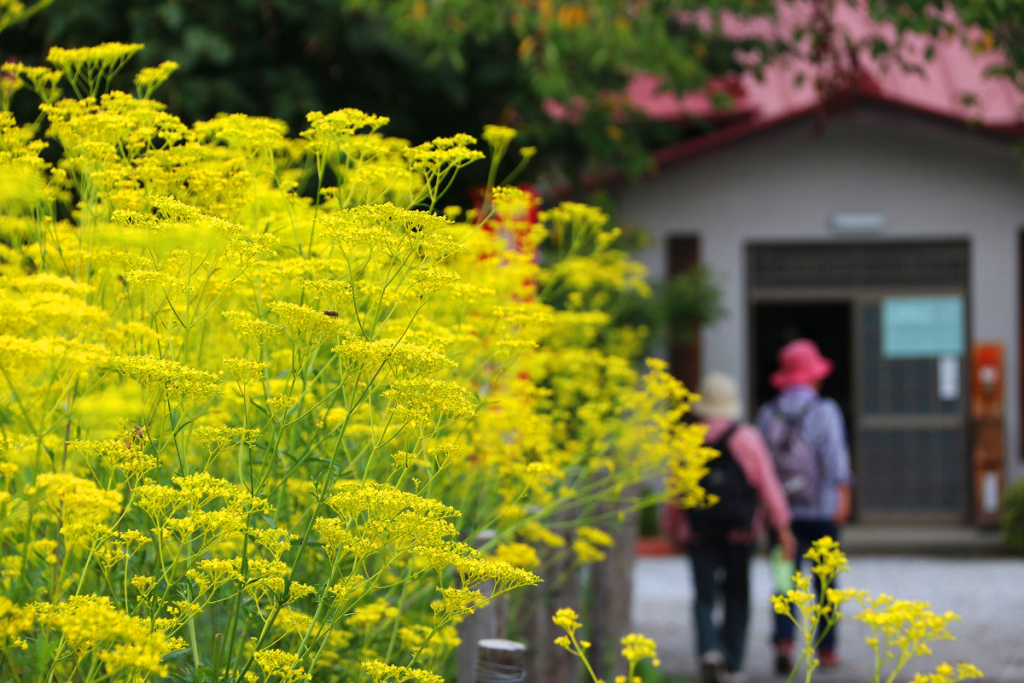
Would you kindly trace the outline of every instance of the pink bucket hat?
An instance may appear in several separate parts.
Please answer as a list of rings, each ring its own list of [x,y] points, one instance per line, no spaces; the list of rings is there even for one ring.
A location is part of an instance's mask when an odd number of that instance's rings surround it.
[[[780,390],[793,386],[812,384],[829,376],[833,370],[833,362],[823,356],[815,342],[809,339],[796,339],[783,347],[778,354],[779,369],[771,375],[770,380],[773,387]]]

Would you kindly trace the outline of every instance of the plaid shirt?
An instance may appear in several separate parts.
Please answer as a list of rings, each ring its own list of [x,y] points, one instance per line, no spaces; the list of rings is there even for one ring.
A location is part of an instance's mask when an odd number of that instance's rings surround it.
[[[755,423],[762,432],[766,430],[776,410],[790,416],[799,415],[811,400],[818,404],[803,417],[803,436],[818,454],[822,469],[821,486],[815,501],[811,504],[790,505],[794,520],[811,521],[831,520],[836,513],[838,502],[838,487],[852,484],[849,450],[844,419],[838,406],[834,400],[820,397],[814,389],[808,386],[796,386],[784,389],[776,399],[762,406],[758,412]]]

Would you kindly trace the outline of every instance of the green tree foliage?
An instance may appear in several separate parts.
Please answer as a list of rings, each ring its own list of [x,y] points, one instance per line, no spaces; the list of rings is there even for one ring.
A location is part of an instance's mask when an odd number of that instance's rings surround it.
[[[1008,488],[1003,499],[1001,518],[1001,526],[1005,545],[1013,552],[1024,555],[1024,481],[1019,481]]]
[[[829,64],[850,51],[892,54],[900,68],[915,68],[880,38],[866,45],[828,47],[834,9],[848,0],[814,0],[804,24],[772,43],[728,40],[719,30],[702,31],[679,17],[694,11],[772,17],[777,4],[772,0],[506,0],[228,0],[221,2],[98,0],[35,0],[25,17],[0,16],[0,30],[4,30],[0,59],[40,64],[52,45],[81,46],[116,40],[146,43],[143,64],[172,59],[182,68],[162,91],[173,112],[189,121],[209,118],[222,110],[267,115],[286,120],[294,131],[304,126],[304,112],[353,106],[390,115],[392,133],[410,139],[427,139],[498,122],[521,130],[520,143],[540,147],[546,156],[532,170],[558,167],[577,174],[596,167],[620,167],[634,176],[650,167],[649,150],[704,131],[706,124],[699,121],[654,123],[629,108],[619,93],[631,77],[641,71],[661,75],[667,88],[679,93],[704,87],[715,76],[759,67],[781,52],[798,53],[820,66],[815,85],[824,94],[841,91],[845,72]],[[982,28],[970,38],[981,48],[998,45],[1008,53],[1008,69],[1019,77],[1024,61],[1024,0],[956,0],[952,3],[965,25]],[[963,34],[939,0],[869,0],[872,13],[900,29],[937,35]],[[559,102],[573,117],[556,121],[545,109],[545,102]],[[28,109],[28,97],[19,96],[13,106]],[[467,183],[484,182],[468,174]]]
[[[999,48],[1007,59],[1001,67],[992,70],[991,74],[1010,76],[1019,88],[1024,88],[1024,28],[1024,0],[871,0],[872,11],[878,18],[891,22],[903,33],[911,31],[948,39],[961,39],[979,52]]]
[[[736,70],[735,47],[745,48],[755,64],[779,46],[728,41],[716,32],[706,34],[678,22],[679,13],[698,9],[770,15],[775,5],[767,0],[654,0],[639,4],[630,0],[505,0],[490,2],[475,0],[236,0],[221,2],[94,0],[82,2],[61,1],[5,33],[1,57],[39,65],[51,45],[80,46],[115,40],[145,43],[144,64],[171,58],[182,68],[162,92],[173,112],[189,120],[206,119],[223,110],[280,117],[297,130],[306,111],[357,107],[391,116],[393,133],[412,139],[427,139],[498,122],[526,131],[523,142],[544,148],[551,161],[569,161],[572,168],[615,164],[636,172],[647,167],[646,149],[681,135],[679,125],[651,125],[613,95],[638,71],[662,74],[667,87],[680,91],[703,87],[712,76]],[[553,120],[544,110],[545,99],[566,103],[578,114],[572,122]]]

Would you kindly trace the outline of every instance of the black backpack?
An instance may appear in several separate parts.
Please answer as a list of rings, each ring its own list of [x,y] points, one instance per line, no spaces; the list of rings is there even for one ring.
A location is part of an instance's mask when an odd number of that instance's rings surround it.
[[[719,451],[720,455],[707,463],[710,471],[700,482],[707,492],[718,497],[718,502],[709,507],[688,510],[692,530],[701,534],[720,534],[733,530],[747,530],[751,528],[757,505],[756,491],[749,483],[743,470],[730,451],[729,441],[739,425],[737,423],[732,425],[716,443],[708,445]]]

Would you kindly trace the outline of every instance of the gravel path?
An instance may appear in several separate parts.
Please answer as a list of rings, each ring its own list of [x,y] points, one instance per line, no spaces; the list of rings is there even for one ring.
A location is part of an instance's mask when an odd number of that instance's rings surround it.
[[[939,662],[970,661],[981,668],[988,683],[1024,683],[1024,560],[1000,558],[965,559],[889,556],[852,556],[850,573],[842,575],[842,585],[864,588],[902,598],[930,601],[935,611],[953,610],[963,618],[950,629],[959,640],[934,644],[934,654],[911,663],[912,671],[932,671]],[[692,585],[689,560],[684,556],[639,558],[634,580],[633,627],[657,640],[666,675],[695,677],[695,642],[692,623]],[[768,600],[770,580],[766,559],[758,556],[754,562],[752,577],[753,612],[751,618],[746,669],[753,683],[776,683],[786,679],[774,677],[770,644],[771,618]],[[847,617],[839,633],[840,669],[815,674],[816,683],[870,683],[871,652],[863,642],[868,630],[859,622]]]

